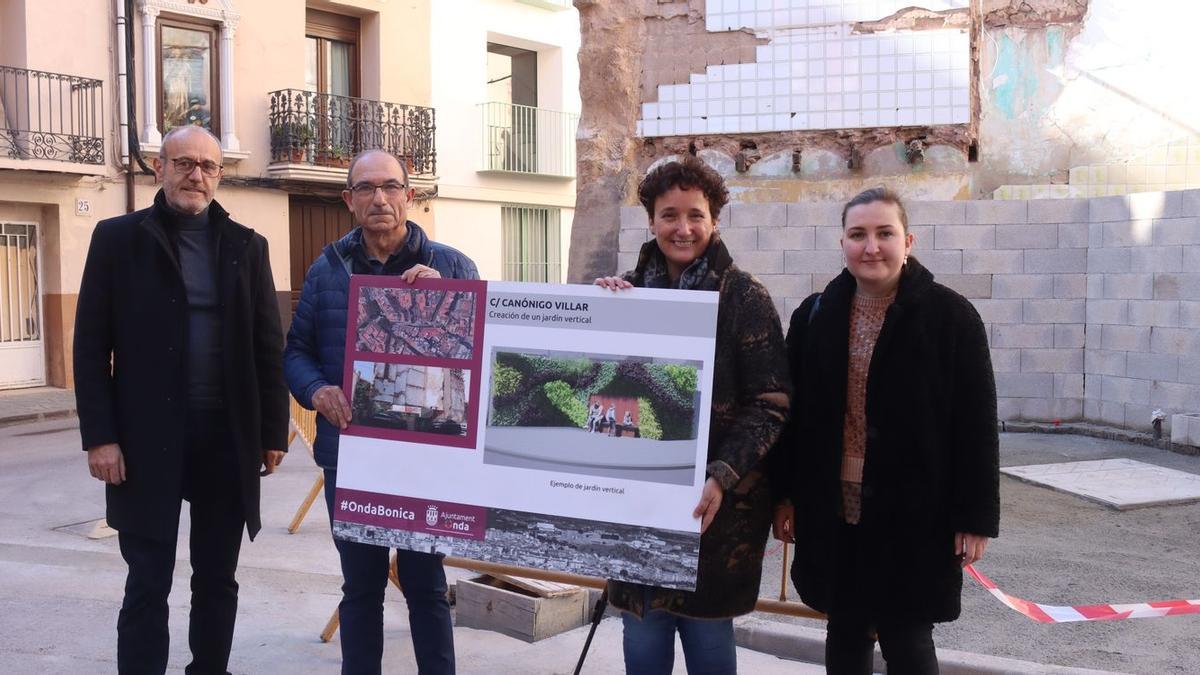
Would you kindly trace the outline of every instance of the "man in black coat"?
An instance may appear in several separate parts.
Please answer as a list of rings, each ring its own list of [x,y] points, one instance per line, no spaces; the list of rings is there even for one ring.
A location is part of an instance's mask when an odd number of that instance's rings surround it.
[[[100,222],[93,234],[80,288],[74,343],[74,368],[80,429],[91,475],[106,484],[107,523],[119,531],[119,547],[129,569],[118,624],[117,670],[122,673],[164,673],[169,647],[167,602],[174,567],[181,499],[190,502],[192,587],[189,641],[193,658],[186,673],[226,673],[237,606],[236,568],[244,526],[252,539],[261,527],[259,512],[260,476],[272,473],[286,450],[289,399],[282,372],[282,333],[265,238],[235,222],[213,198],[222,173],[220,143],[205,129],[188,125],[167,133],[155,169],[162,186],[150,208]]]

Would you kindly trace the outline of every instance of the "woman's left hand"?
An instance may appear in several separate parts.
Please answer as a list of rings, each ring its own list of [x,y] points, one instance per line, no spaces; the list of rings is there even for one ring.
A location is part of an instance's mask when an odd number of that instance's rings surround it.
[[[633,288],[632,283],[620,277],[613,276],[601,277],[594,280],[594,285],[614,291],[629,289]]]
[[[981,535],[960,532],[955,534],[955,555],[962,557],[961,566],[965,567],[974,563],[982,559],[988,542],[988,537]]]
[[[700,501],[693,513],[693,518],[702,518],[701,527],[701,535],[707,530],[720,507],[723,497],[723,489],[716,479],[709,477],[703,488]]]

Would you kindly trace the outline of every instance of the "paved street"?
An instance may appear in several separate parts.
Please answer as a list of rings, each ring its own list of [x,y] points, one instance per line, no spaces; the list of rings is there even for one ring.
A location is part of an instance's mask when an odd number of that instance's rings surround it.
[[[125,571],[113,537],[90,541],[91,522],[103,515],[102,487],[86,473],[75,420],[70,418],[0,428],[0,607],[6,628],[0,640],[0,673],[89,673],[114,671],[115,621]],[[1012,594],[1052,605],[1200,597],[1200,504],[1117,511],[1089,501],[1004,477],[1002,533],[979,568]],[[244,545],[240,569],[241,603],[232,667],[237,673],[335,673],[339,647],[316,639],[339,597],[337,563],[320,502],[295,536],[286,534],[285,525],[316,474],[310,456],[297,444],[279,472],[264,482],[264,529],[257,541]],[[934,632],[940,648],[1068,666],[1138,673],[1200,672],[1200,616],[1057,626],[1038,624],[1004,607],[972,581],[965,582],[963,618]],[[532,645],[488,631],[456,628],[460,673],[570,673],[584,639],[583,628]],[[1001,461],[1005,466],[1125,457],[1200,475],[1200,459],[1145,447],[1081,437],[1029,434],[1004,434]],[[402,596],[389,588],[385,672],[411,672],[411,651]],[[186,664],[187,543],[182,537],[172,599],[172,668]],[[619,620],[607,618],[594,642],[586,673],[622,673]],[[821,673],[821,669],[740,648],[740,665],[746,673]],[[758,614],[747,624],[801,637],[795,623],[821,629],[821,623]],[[761,595],[778,597],[780,552],[772,541]],[[449,569],[454,578],[468,573]],[[809,643],[821,636],[809,631]]]
[[[991,543],[977,568],[1012,595],[1044,604],[1070,605],[1200,598],[1200,503],[1119,511],[1079,497],[1001,476],[1002,515],[999,538]],[[964,579],[963,615],[957,623],[937,625],[934,635],[938,647],[1057,665],[1150,674],[1200,672],[1200,615],[1166,618],[1050,625],[1037,623],[1004,606],[971,579]],[[1011,433],[1001,435],[1001,465],[1008,466],[1125,458],[1200,475],[1200,459],[1149,447],[1079,436]],[[764,568],[763,596],[779,597],[779,550]],[[794,619],[795,623],[820,627],[818,622]]]
[[[115,672],[115,625],[125,570],[114,538],[87,540],[88,522],[103,516],[103,489],[87,472],[74,418],[0,428],[0,611],[5,628],[0,637],[0,673],[73,674]],[[340,597],[337,561],[320,501],[297,534],[288,536],[285,527],[316,473],[311,459],[298,443],[278,473],[263,482],[264,529],[255,542],[244,544],[239,571],[240,607],[231,668],[235,673],[307,675],[338,672],[340,662],[337,642],[322,644],[317,637]],[[490,631],[455,628],[459,673],[469,674],[519,673],[527,675],[571,672],[586,635],[582,628],[531,645]],[[384,673],[414,673],[403,598],[391,587],[385,612],[387,641]],[[187,661],[186,630],[188,568],[186,539],[181,537],[174,589],[171,596],[172,672],[180,672]],[[609,618],[603,622],[588,659],[587,673],[622,673],[620,620]],[[740,648],[739,662],[746,673],[803,673],[823,670]],[[447,570],[454,578],[468,573]]]

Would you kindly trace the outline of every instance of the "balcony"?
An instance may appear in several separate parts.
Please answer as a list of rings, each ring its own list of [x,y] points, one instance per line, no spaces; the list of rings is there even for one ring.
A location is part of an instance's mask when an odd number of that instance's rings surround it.
[[[0,66],[0,168],[28,169],[98,174],[95,165],[105,165],[102,80],[5,66]]]
[[[576,172],[575,139],[579,116],[575,114],[500,102],[487,102],[479,105],[482,125],[483,142],[481,172],[492,172],[574,179]]]
[[[351,158],[363,150],[380,148],[405,161],[412,181],[431,185],[436,174],[435,112],[432,108],[325,94],[302,90],[287,89],[270,92],[269,114],[271,157],[268,173],[276,178],[324,183],[344,183]]]

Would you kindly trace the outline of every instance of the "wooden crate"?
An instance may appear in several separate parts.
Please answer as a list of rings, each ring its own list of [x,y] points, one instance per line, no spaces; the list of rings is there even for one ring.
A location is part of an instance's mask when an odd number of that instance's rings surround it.
[[[586,589],[561,584],[554,588],[544,588],[547,582],[521,583],[534,581],[516,578],[501,580],[485,575],[471,579],[460,579],[456,584],[456,626],[493,630],[529,642],[534,642],[586,624],[590,621],[589,595]]]

